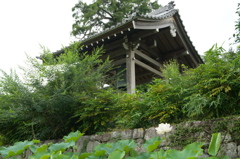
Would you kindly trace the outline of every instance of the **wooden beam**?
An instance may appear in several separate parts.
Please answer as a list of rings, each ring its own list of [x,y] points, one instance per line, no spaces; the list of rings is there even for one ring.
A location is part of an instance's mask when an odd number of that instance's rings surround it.
[[[144,54],[138,50],[135,50],[135,53],[141,57],[155,65],[160,68],[163,68],[163,65],[158,62],[150,57]]]
[[[161,72],[155,69],[140,61],[136,59],[135,58],[135,63],[140,66],[152,72],[161,77],[163,77]]]
[[[126,63],[126,58],[121,59],[116,61],[114,61],[111,63],[115,66],[118,66],[123,64]]]
[[[135,93],[136,84],[135,69],[135,59],[134,55],[136,54],[134,52],[131,47],[127,52],[126,64],[127,82],[127,93],[131,94]]]

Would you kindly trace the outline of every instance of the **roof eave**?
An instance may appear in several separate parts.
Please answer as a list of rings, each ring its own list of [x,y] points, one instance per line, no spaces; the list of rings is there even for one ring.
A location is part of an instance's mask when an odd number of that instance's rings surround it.
[[[188,35],[186,30],[185,29],[185,25],[184,27],[183,22],[178,12],[175,14],[174,14],[173,18],[174,18],[176,23],[177,23],[178,28],[181,34],[186,42],[186,45],[187,43],[189,50],[190,48],[189,52],[190,50],[192,54],[198,61],[198,63],[202,64],[204,63],[201,57],[198,53],[198,52],[192,42],[189,36]]]

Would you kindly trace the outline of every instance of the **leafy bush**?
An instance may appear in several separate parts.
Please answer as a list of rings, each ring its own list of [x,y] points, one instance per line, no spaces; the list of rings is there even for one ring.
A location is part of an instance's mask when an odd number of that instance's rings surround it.
[[[102,48],[98,48],[91,53],[86,53],[78,54],[81,48],[79,43],[74,43],[69,48],[65,48],[65,53],[57,57],[45,48],[42,57],[43,63],[34,58],[28,57],[28,61],[29,67],[23,68],[25,76],[24,82],[20,79],[16,73],[12,71],[9,75],[2,71],[4,76],[0,78],[0,99],[1,103],[0,108],[0,134],[7,138],[8,142],[13,142],[17,140],[27,139],[30,140],[35,138],[46,139],[58,138],[68,133],[73,130],[77,130],[84,123],[82,122],[76,123],[80,118],[74,117],[75,113],[87,107],[85,98],[89,98],[88,102],[95,98],[95,94],[102,91],[100,89],[107,79],[107,72],[112,69],[111,63],[109,60],[103,61],[99,58],[104,52]]]
[[[195,119],[202,118],[213,118],[239,114],[240,112],[240,97],[239,99],[240,94],[239,89],[240,91],[240,52],[234,53],[233,52],[225,53],[223,48],[215,45],[205,53],[204,59],[206,63],[193,70],[186,71],[185,73],[188,78],[187,82],[191,83],[191,87],[188,87],[188,91],[192,93],[184,98],[185,102],[184,109],[187,113],[189,117],[195,117]]]

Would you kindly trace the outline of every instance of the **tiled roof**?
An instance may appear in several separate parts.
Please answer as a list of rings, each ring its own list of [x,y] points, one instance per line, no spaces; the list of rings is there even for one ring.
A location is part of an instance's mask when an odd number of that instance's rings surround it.
[[[156,19],[158,20],[167,18],[172,16],[178,12],[178,9],[174,9],[175,3],[174,5],[174,1],[172,1],[168,3],[169,4],[156,10],[152,12],[145,15],[137,15],[137,13],[133,13],[130,17],[122,19],[122,23],[119,23],[115,26],[113,26],[110,28],[105,29],[103,32],[92,35],[82,40],[82,42],[89,41],[87,40],[93,39],[93,38],[106,33],[112,30],[119,28],[121,26],[125,25],[127,23],[139,18],[152,19]]]

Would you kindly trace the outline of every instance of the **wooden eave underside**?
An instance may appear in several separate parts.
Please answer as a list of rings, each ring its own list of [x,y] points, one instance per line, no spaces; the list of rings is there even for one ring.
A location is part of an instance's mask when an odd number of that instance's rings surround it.
[[[93,38],[82,43],[84,45],[83,52],[87,51],[90,52],[95,48],[103,45],[105,50],[106,50],[106,54],[102,56],[102,59],[106,59],[108,57],[112,60],[114,65],[117,66],[126,63],[126,47],[124,47],[124,43],[131,43],[131,48],[137,47],[135,53],[135,62],[136,66],[135,70],[136,80],[136,84],[142,84],[151,81],[154,77],[161,78],[161,69],[159,69],[163,67],[163,64],[171,59],[176,59],[180,63],[185,65],[191,68],[197,67],[198,64],[192,52],[189,52],[191,47],[186,40],[179,28],[178,29],[173,18],[168,18],[161,22],[154,20],[142,19],[136,20],[132,23],[128,22],[127,24],[99,36]],[[173,27],[177,28],[175,37],[173,37],[171,33],[171,29],[175,29]]]

